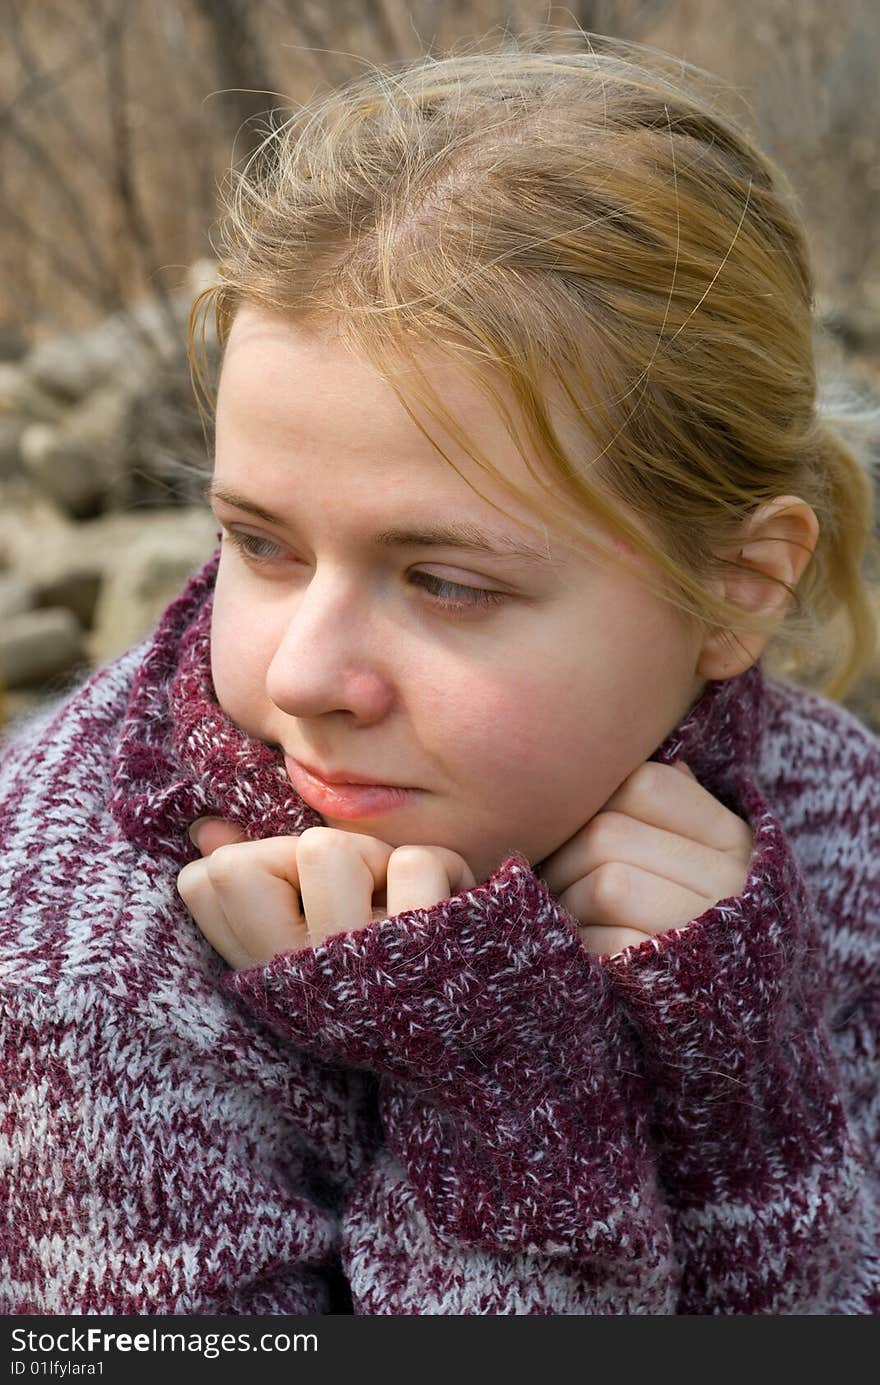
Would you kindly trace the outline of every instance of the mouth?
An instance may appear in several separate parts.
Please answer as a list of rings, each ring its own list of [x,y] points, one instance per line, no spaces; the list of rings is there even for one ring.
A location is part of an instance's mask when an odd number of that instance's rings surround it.
[[[325,771],[309,765],[290,756],[285,756],[286,763],[297,765],[314,779],[327,785],[336,786],[353,785],[362,786],[392,788],[404,788],[408,786],[392,785],[384,782],[349,770]]]
[[[379,816],[411,803],[420,790],[378,783],[347,771],[336,771],[331,779],[285,754],[285,766],[291,782],[303,800],[323,816],[343,820]]]

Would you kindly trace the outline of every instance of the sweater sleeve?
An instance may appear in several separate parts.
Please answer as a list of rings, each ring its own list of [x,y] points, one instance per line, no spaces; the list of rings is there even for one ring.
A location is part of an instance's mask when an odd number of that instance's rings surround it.
[[[747,882],[738,897],[722,900],[683,928],[654,938],[604,961],[605,972],[638,1037],[648,1090],[659,1181],[665,1190],[682,1274],[680,1314],[813,1315],[828,1312],[836,1301],[852,1304],[832,1311],[877,1312],[877,1187],[868,1170],[868,1126],[848,1105],[826,1018],[832,940],[822,938],[814,901],[782,829],[757,785],[740,771],[737,776],[738,807],[756,833]],[[877,1094],[877,1006],[873,1006],[874,1035],[860,1056],[861,1077]],[[821,927],[846,936],[842,918],[827,918]]]
[[[410,911],[331,938],[316,949],[278,956],[265,966],[228,974],[224,982],[281,1036],[327,1060],[381,1073],[380,1104],[386,1144],[351,1196],[345,1221],[343,1254],[356,1312],[367,1314],[666,1314],[675,1312],[678,1276],[663,1197],[658,1189],[646,1117],[648,1106],[629,1027],[601,966],[582,949],[575,924],[516,853],[485,883],[426,910]]]
[[[756,834],[745,887],[682,927],[600,960],[584,952],[574,924],[520,857],[511,857],[487,883],[435,906],[337,935],[315,951],[277,957],[269,966],[228,976],[227,984],[285,1037],[330,1059],[378,1071],[386,1149],[364,1174],[349,1204],[343,1250],[358,1313],[817,1314],[847,1294],[840,1285],[876,1280],[876,1194],[866,1166],[866,1128],[848,1112],[825,1016],[826,979],[814,902],[779,823],[755,783],[738,774],[736,807]]]

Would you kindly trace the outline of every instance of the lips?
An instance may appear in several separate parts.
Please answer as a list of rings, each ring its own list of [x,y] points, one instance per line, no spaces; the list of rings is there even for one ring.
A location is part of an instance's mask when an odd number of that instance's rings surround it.
[[[419,791],[397,786],[378,784],[361,776],[357,782],[347,777],[352,771],[334,771],[336,779],[330,780],[289,756],[285,755],[285,764],[290,781],[303,800],[326,818],[345,820],[381,817],[413,803],[419,798]]]
[[[393,785],[349,770],[327,771],[312,766],[289,755],[288,760],[298,765],[314,778],[327,784],[334,785],[343,785],[350,784],[375,787],[390,787],[403,788],[407,786]]]

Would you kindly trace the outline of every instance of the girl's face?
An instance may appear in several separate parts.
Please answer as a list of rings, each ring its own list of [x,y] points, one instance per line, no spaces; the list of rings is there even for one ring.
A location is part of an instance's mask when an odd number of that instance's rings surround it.
[[[515,849],[536,866],[596,814],[624,779],[647,759],[683,716],[705,685],[696,673],[700,642],[692,623],[608,559],[574,548],[530,515],[444,436],[444,448],[454,462],[506,515],[475,493],[438,454],[376,371],[331,338],[251,308],[241,308],[231,328],[218,392],[213,507],[225,533],[213,607],[212,670],[217,699],[231,718],[251,736],[283,748],[293,784],[332,827],[376,836],[389,844],[441,845],[462,854],[480,882]],[[445,405],[498,470],[536,497],[542,494],[493,407],[459,368],[426,352],[421,359]],[[295,761],[333,776],[348,774],[412,790],[395,796],[324,792],[304,779]],[[249,555],[233,547],[231,535],[248,543]]]

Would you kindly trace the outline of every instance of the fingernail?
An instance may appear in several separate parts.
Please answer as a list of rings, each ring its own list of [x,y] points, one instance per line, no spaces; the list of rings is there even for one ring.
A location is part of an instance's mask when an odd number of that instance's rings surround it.
[[[222,820],[211,816],[203,816],[194,821],[188,828],[188,835],[195,846],[199,849],[198,834],[205,823]]]

